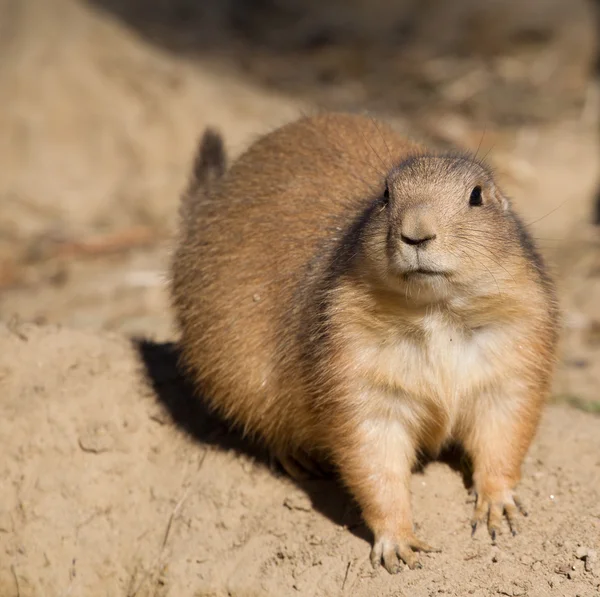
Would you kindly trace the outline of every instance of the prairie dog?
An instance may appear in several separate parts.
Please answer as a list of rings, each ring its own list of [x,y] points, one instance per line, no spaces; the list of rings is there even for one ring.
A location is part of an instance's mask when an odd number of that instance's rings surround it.
[[[208,131],[202,140],[190,188],[183,200],[181,235],[172,264],[172,299],[180,330],[183,363],[213,407],[233,423],[266,444],[292,475],[322,458],[332,463],[357,501],[375,538],[370,559],[395,574],[403,561],[412,568],[419,564],[415,551],[434,550],[413,533],[409,488],[411,470],[421,452],[436,454],[449,442],[460,442],[472,460],[477,498],[472,525],[486,521],[492,538],[499,531],[504,514],[515,533],[520,503],[515,492],[523,458],[532,440],[551,381],[557,344],[558,311],[553,284],[526,230],[486,166],[470,155],[435,153],[405,139],[387,125],[364,116],[330,113],[299,119],[259,139],[227,171],[223,144],[216,132]]]

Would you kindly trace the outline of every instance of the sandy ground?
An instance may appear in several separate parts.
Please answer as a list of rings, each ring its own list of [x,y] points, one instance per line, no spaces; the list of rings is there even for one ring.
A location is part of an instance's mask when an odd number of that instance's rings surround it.
[[[369,539],[352,504],[333,481],[311,482],[302,487],[270,469],[262,458],[210,418],[177,377],[172,345],[149,342],[132,343],[121,335],[19,324],[0,328],[0,389],[2,393],[0,436],[11,439],[3,448],[0,523],[0,594],[7,597],[36,595],[109,596],[197,596],[319,595],[392,596],[468,595],[595,596],[600,589],[600,562],[596,556],[600,534],[600,439],[598,419],[565,406],[548,407],[537,439],[525,463],[521,493],[530,511],[517,538],[504,533],[494,547],[484,532],[471,539],[469,522],[472,506],[460,474],[444,463],[434,463],[412,478],[415,518],[420,534],[443,549],[442,553],[423,557],[423,569],[390,576],[382,569],[373,572],[368,561]]]
[[[565,315],[562,357],[553,394],[537,438],[525,464],[521,493],[530,511],[517,538],[504,533],[494,546],[483,531],[471,539],[468,521],[473,507],[454,459],[430,464],[413,478],[414,517],[421,535],[444,551],[423,557],[424,568],[392,577],[368,564],[369,538],[351,501],[333,480],[298,485],[268,465],[265,456],[229,432],[194,399],[175,367],[175,336],[164,284],[178,193],[183,187],[197,135],[209,123],[222,128],[233,156],[259,134],[310,109],[311,105],[240,79],[205,62],[185,60],[149,44],[114,19],[73,0],[29,0],[10,4],[17,13],[12,35],[3,38],[6,60],[0,60],[0,158],[0,345],[0,597],[142,597],[359,596],[506,595],[585,597],[600,594],[600,247],[597,230],[587,224],[600,170],[597,87],[591,85],[582,112],[561,121],[507,130],[472,125],[463,117],[439,112],[426,119],[395,115],[393,122],[407,133],[486,152],[555,269]]]

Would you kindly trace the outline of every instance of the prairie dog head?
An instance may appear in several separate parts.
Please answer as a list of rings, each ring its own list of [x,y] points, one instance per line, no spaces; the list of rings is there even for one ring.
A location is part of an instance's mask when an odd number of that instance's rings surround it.
[[[516,223],[508,201],[499,190],[489,170],[478,162],[466,156],[416,156],[405,161],[388,173],[378,203],[374,207],[364,228],[362,248],[369,269],[383,285],[425,302],[441,300],[456,295],[458,290],[473,296],[501,293],[504,284],[514,278],[515,263],[522,260]]]

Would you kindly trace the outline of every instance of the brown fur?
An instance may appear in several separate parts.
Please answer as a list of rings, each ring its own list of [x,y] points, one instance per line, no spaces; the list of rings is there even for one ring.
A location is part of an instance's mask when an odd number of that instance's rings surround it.
[[[518,501],[514,493],[522,461],[535,432],[552,373],[556,350],[557,310],[553,286],[530,239],[485,165],[466,155],[436,155],[402,138],[386,124],[357,115],[326,114],[300,119],[260,139],[225,172],[204,185],[202,167],[195,173],[200,183],[189,197],[172,271],[172,297],[181,332],[183,362],[213,406],[234,423],[261,440],[292,469],[311,458],[329,458],[357,500],[375,537],[372,559],[394,573],[403,559],[410,567],[418,564],[413,550],[433,549],[413,535],[409,488],[410,473],[420,449],[435,454],[450,441],[461,442],[473,460],[477,505],[473,525],[489,515],[488,528],[494,536],[505,512],[514,531]],[[482,188],[483,206],[468,204],[474,187]],[[441,273],[414,273],[420,268]]]

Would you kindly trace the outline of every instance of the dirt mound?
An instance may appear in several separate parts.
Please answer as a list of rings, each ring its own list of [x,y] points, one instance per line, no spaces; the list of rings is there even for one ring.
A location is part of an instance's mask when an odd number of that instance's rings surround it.
[[[423,557],[424,568],[392,577],[368,564],[369,538],[351,501],[332,480],[298,486],[270,468],[264,457],[210,415],[177,374],[173,345],[128,340],[132,334],[150,335],[156,343],[174,339],[164,283],[173,223],[198,134],[207,123],[221,128],[234,155],[258,135],[304,111],[300,102],[240,79],[239,68],[225,72],[207,53],[193,57],[152,26],[153,5],[159,23],[179,6],[184,8],[170,34],[198,48],[191,6],[201,7],[217,37],[226,26],[220,7],[245,11],[250,4],[282,7],[278,17],[299,27],[284,34],[285,52],[274,35],[269,52],[226,46],[225,54],[272,87],[302,91],[302,96],[328,105],[363,106],[363,99],[428,108],[392,117],[396,126],[413,135],[487,154],[547,255],[556,258],[566,316],[566,341],[555,393],[560,400],[588,411],[600,411],[597,390],[600,381],[599,240],[586,227],[598,178],[598,92],[585,78],[595,51],[595,34],[583,0],[566,4],[551,0],[519,4],[531,19],[542,6],[542,32],[518,36],[529,59],[520,65],[504,52],[470,63],[459,56],[454,18],[443,41],[453,59],[423,58],[434,70],[417,68],[411,84],[397,55],[380,45],[365,54],[354,42],[353,26],[386,6],[352,0],[354,15],[333,46],[318,39],[301,49],[309,21],[287,19],[298,0],[269,0],[261,3],[114,0],[0,0],[0,319],[10,324],[0,324],[0,596],[5,597],[172,597],[329,596],[466,595],[593,596],[600,587],[600,438],[598,417],[566,406],[550,405],[525,466],[522,494],[531,511],[519,537],[502,536],[494,547],[484,533],[469,537],[470,502],[458,471],[436,462],[413,478],[414,513],[421,536],[443,548],[443,553]],[[488,114],[497,99],[501,113],[567,110],[558,122],[507,128],[475,125],[465,113]],[[302,4],[327,19],[339,16],[339,0]],[[397,2],[417,19],[442,3]],[[254,26],[276,32],[266,18],[240,25],[250,37]],[[18,324],[21,319],[67,323],[67,328]],[[384,35],[375,17],[374,37],[398,33],[392,18]],[[510,40],[515,30],[502,21],[500,42]],[[538,105],[535,100],[548,90],[560,90]],[[492,6],[518,5],[514,0],[497,0]],[[407,96],[399,80],[419,93]]]
[[[600,439],[598,419],[565,407],[548,407],[539,436],[525,464],[521,493],[531,512],[517,538],[504,533],[494,547],[483,531],[471,539],[469,523],[472,507],[460,475],[445,464],[435,463],[413,477],[414,508],[420,534],[444,549],[442,553],[423,557],[423,570],[404,570],[396,578],[370,568],[368,536],[351,502],[333,481],[312,482],[303,487],[270,470],[260,455],[228,433],[189,394],[175,372],[172,346],[148,343],[133,344],[122,336],[26,325],[0,328],[0,436],[4,438],[0,475],[0,593],[5,597],[59,596],[179,596],[324,595],[383,596],[402,595],[562,595],[590,597],[600,589],[600,562],[594,554],[600,537]]]

